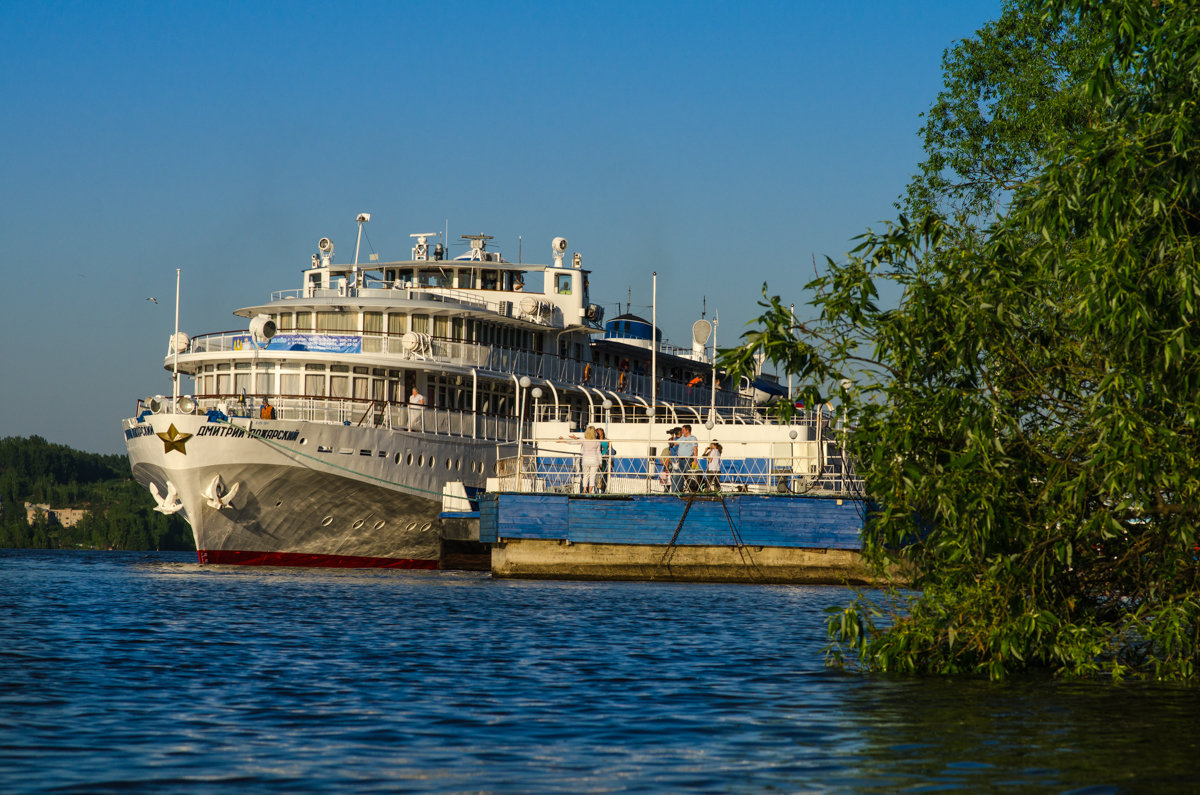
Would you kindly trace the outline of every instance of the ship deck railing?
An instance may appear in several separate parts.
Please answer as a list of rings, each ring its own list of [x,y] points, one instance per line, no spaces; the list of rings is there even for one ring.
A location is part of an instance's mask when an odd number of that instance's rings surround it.
[[[696,429],[709,421],[722,426],[774,426],[780,422],[773,407],[747,405],[731,406],[659,402],[654,410],[648,410],[649,402],[637,401],[629,402],[628,397],[592,390],[590,407],[581,408],[576,404],[568,402],[554,402],[530,398],[532,420],[544,422],[565,422],[574,428],[585,428],[589,425],[603,427],[612,422],[635,424],[653,423],[678,425],[691,424]],[[831,426],[836,420],[832,412],[822,407],[815,410],[795,410],[788,422],[800,432],[807,427],[814,436],[822,429]],[[606,407],[603,401],[608,398],[610,405]]]
[[[280,329],[279,335],[294,334],[344,338],[362,352],[327,354],[349,363],[356,357],[383,354],[397,357],[396,366],[441,366],[484,371],[518,377],[527,376],[559,389],[582,390],[595,396],[597,405],[607,398],[613,400],[618,410],[628,413],[626,421],[632,421],[634,411],[643,411],[651,401],[652,385],[651,376],[597,363],[508,347],[429,336],[426,345],[416,350],[406,350],[403,334],[365,333]],[[753,402],[734,390],[717,388],[714,396],[710,386],[703,383],[694,386],[659,375],[657,394],[658,402],[688,406],[715,406],[750,409]],[[272,352],[270,346],[258,349],[247,331],[225,331],[191,337],[184,361],[190,356],[218,353],[243,352],[250,356],[264,351]],[[698,362],[695,370],[684,374],[689,382],[697,375],[710,379],[712,367]],[[173,365],[173,356],[169,355],[163,361],[168,368]]]
[[[834,443],[814,442],[772,443],[764,450],[763,443],[724,443],[719,469],[709,472],[706,458],[614,454],[603,458],[595,477],[594,495],[621,495],[729,493],[784,494],[853,499],[863,499],[864,484],[854,471],[853,462]],[[582,453],[551,450],[527,441],[518,456],[516,442],[503,446],[497,463],[498,491],[534,494],[583,494],[589,476],[582,463]]]
[[[298,396],[269,396],[276,421],[296,421],[345,426],[373,427],[399,431],[410,431],[439,436],[451,436],[500,442],[516,438],[517,418],[480,412],[429,406],[417,407],[404,403],[365,399]],[[197,395],[184,413],[206,414],[213,412],[228,419],[261,419],[260,399],[235,395]],[[139,400],[138,414],[150,408]],[[161,408],[169,411],[170,398],[166,398]]]
[[[304,298],[328,298],[371,297],[458,304],[489,311],[509,317],[513,316],[514,306],[525,295],[544,295],[540,293],[524,292],[504,292],[505,298],[490,301],[475,293],[452,288],[411,285],[396,287],[379,283],[378,286],[326,288],[306,287],[271,292],[271,301],[294,300]]]

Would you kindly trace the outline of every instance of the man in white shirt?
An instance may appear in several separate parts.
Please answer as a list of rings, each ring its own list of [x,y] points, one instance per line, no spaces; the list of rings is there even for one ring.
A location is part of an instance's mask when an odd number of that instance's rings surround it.
[[[698,440],[692,434],[691,425],[683,425],[681,429],[682,433],[676,441],[675,463],[676,467],[675,486],[675,491],[682,491],[690,485],[690,490],[695,490],[695,481],[691,477],[691,470],[697,467]]]

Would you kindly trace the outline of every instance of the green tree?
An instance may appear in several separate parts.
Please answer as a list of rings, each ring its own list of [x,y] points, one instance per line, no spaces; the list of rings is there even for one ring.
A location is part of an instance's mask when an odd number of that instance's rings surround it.
[[[1003,675],[1022,670],[1195,679],[1200,658],[1200,590],[1197,549],[1200,514],[1200,336],[1195,331],[1200,312],[1200,8],[1194,0],[1107,5],[1078,1],[1022,5],[1023,13],[1055,19],[1074,14],[1099,33],[1097,65],[1085,85],[1090,104],[1105,109],[1040,152],[1041,169],[1015,186],[1005,217],[981,231],[940,216],[930,205],[912,221],[903,216],[882,233],[868,233],[853,254],[811,283],[820,320],[796,329],[782,300],[768,297],[762,318],[724,363],[743,368],[757,352],[817,383],[852,382],[840,392],[849,418],[848,441],[877,508],[863,552],[882,572],[897,564],[913,576],[913,591],[891,590],[884,602],[862,596],[831,618],[834,660],[876,670]],[[881,280],[895,280],[904,291],[897,307],[881,309],[875,297]]]
[[[0,547],[48,548],[165,549],[185,550],[194,548],[192,537],[185,521],[177,515],[166,517],[154,511],[153,498],[133,480],[127,459],[122,456],[85,453],[32,436],[27,438],[0,438]],[[24,506],[25,501],[50,504],[54,508],[83,508],[90,513],[72,528],[49,525],[43,520],[29,525]]]
[[[1087,93],[1086,84],[1102,54],[1103,38],[1099,25],[1090,16],[1082,19],[1067,9],[1048,9],[1048,13],[1026,13],[1016,1],[1007,0],[998,19],[985,25],[973,37],[957,42],[943,54],[944,87],[927,113],[920,132],[925,155],[901,202],[901,209],[912,218],[933,210],[973,226],[985,226],[1005,209],[1012,192],[1032,179],[1045,166],[1054,142],[1108,115],[1108,108]]]

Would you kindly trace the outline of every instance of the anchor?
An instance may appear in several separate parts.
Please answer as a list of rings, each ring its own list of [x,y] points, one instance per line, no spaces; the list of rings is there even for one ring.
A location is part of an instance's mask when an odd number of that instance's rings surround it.
[[[219,473],[213,479],[202,494],[210,507],[219,510],[230,507],[231,503],[238,491],[240,484],[235,482],[232,487],[227,490]]]
[[[157,504],[154,510],[166,515],[174,514],[183,508],[183,504],[179,498],[177,489],[173,483],[167,480],[167,492],[165,496],[161,495],[155,483],[151,482],[149,485],[149,489]]]

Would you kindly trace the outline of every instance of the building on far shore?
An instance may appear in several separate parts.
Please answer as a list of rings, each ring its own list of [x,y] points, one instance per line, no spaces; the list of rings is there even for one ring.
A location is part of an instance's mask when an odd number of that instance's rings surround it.
[[[86,509],[53,508],[46,504],[33,504],[25,501],[25,507],[27,515],[27,522],[32,526],[41,516],[49,524],[55,524],[67,528],[74,526],[85,516],[89,513]]]

